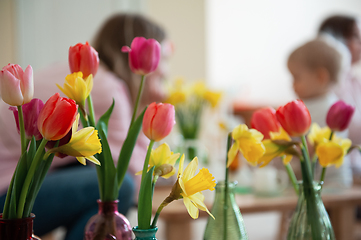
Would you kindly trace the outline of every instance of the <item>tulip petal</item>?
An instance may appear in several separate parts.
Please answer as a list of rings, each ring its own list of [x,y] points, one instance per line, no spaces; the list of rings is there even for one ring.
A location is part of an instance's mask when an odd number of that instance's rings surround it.
[[[33,74],[33,70],[30,64],[28,66],[25,70],[24,74],[23,75],[23,79],[20,86],[22,91],[24,100],[23,99],[23,104],[30,102],[33,98],[34,91]]]
[[[15,106],[19,106],[23,104],[24,99],[21,90],[20,85],[20,81],[13,75],[8,71],[4,70],[1,71],[0,79],[0,83],[1,97],[3,101],[10,105]]]

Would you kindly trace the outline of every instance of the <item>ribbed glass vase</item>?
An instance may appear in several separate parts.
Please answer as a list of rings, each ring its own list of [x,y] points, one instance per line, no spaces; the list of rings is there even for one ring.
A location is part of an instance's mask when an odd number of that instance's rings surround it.
[[[204,240],[244,240],[248,239],[248,237],[240,210],[235,200],[235,190],[236,182],[229,183],[227,193],[229,194],[225,194],[226,188],[225,182],[221,182],[217,183],[216,188],[215,200],[212,208],[211,212],[215,219],[210,216],[207,223],[206,228],[204,235]],[[228,205],[228,208],[226,208],[226,201]]]
[[[315,196],[316,207],[318,214],[318,225],[320,229],[320,236],[317,236],[317,239],[312,239],[312,231],[310,222],[308,219],[307,215],[311,216],[307,212],[307,200],[305,197],[305,191],[308,191],[303,186],[302,182],[299,182],[299,196],[297,205],[294,213],[291,220],[288,230],[287,239],[289,240],[335,240],[335,235],[327,212],[322,201],[321,196],[321,190],[322,186],[320,183],[314,182],[313,183],[314,192]]]

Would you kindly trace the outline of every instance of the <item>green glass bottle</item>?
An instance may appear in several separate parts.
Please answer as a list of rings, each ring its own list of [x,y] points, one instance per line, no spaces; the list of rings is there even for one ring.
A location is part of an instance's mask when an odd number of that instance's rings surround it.
[[[236,204],[234,192],[235,190],[236,182],[228,183],[228,193],[225,199],[225,190],[226,192],[225,182],[221,182],[217,183],[216,187],[216,191],[215,200],[211,212],[215,219],[210,216],[208,220],[204,236],[204,240],[247,240],[248,237],[240,210],[237,204]],[[226,201],[228,205],[228,208],[225,208]]]
[[[304,191],[305,189],[302,183],[303,182],[299,182],[299,197],[297,205],[294,213],[291,220],[288,230],[287,239],[290,240],[316,240],[312,238],[312,233],[311,226],[307,219],[307,200],[305,197]],[[316,206],[318,213],[320,232],[321,236],[317,236],[317,240],[331,240],[335,240],[335,235],[327,212],[325,208],[320,195],[322,186],[320,183],[314,182],[313,185],[315,196]]]

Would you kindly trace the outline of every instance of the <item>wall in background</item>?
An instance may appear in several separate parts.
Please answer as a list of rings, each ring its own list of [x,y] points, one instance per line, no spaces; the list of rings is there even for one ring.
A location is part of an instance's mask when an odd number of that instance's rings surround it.
[[[252,104],[268,104],[277,105],[295,97],[291,85],[291,77],[288,73],[286,64],[289,53],[302,43],[315,37],[319,25],[323,19],[332,14],[337,13],[361,14],[361,1],[355,0],[312,0],[296,1],[282,0],[264,1],[214,0],[208,0],[206,7],[206,19],[207,61],[206,66],[207,78],[213,86],[225,88],[237,98],[248,101]]]
[[[16,35],[17,39],[16,50],[16,62],[25,67],[30,64],[36,70],[58,61],[67,61],[68,50],[70,46],[74,45],[79,42],[91,41],[97,30],[105,19],[115,12],[123,11],[138,12],[142,12],[143,0],[105,0],[101,1],[95,0],[79,0],[75,1],[69,0],[56,1],[36,0],[29,1],[25,0],[15,0],[15,13],[17,24],[17,30]]]
[[[12,0],[1,0],[0,3],[0,60],[0,68],[1,68],[9,63],[15,62],[15,49],[16,41],[15,36],[16,26],[14,12],[14,4]]]

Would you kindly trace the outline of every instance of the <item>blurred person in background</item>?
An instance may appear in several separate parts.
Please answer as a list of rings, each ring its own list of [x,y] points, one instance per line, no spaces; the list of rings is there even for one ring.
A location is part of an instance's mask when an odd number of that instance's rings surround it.
[[[130,124],[134,103],[140,82],[140,76],[131,72],[128,62],[128,54],[120,51],[123,46],[130,46],[133,39],[140,36],[147,38],[153,38],[160,42],[163,50],[160,63],[157,70],[147,76],[139,109],[141,112],[144,107],[152,102],[158,102],[163,100],[165,96],[162,85],[167,69],[166,61],[171,52],[171,47],[166,39],[166,34],[160,26],[140,15],[126,14],[118,14],[109,18],[99,30],[94,39],[93,47],[98,51],[100,63],[97,73],[94,77],[94,85],[91,93],[93,101],[96,120],[108,109],[114,98],[115,104],[114,109],[109,121],[108,141],[115,161],[117,161]],[[89,167],[82,166],[73,158],[59,158],[55,157],[52,166],[39,192],[32,211],[36,216],[34,223],[34,234],[41,236],[61,226],[66,228],[66,240],[76,240],[83,239],[85,224],[98,210],[99,193],[96,169],[88,163]],[[1,154],[0,177],[0,205],[3,206],[6,195],[6,191],[20,155],[20,138],[16,128],[14,117],[7,104],[0,100],[0,150]],[[135,179],[134,173],[141,170],[146,153],[149,140],[140,132],[129,166],[127,174],[120,189],[118,211],[125,215],[134,203],[139,183]],[[34,74],[35,93],[33,98],[39,98],[45,103],[50,96],[57,92],[63,95],[56,85],[63,86],[65,78],[70,72],[68,64],[54,64]]]

